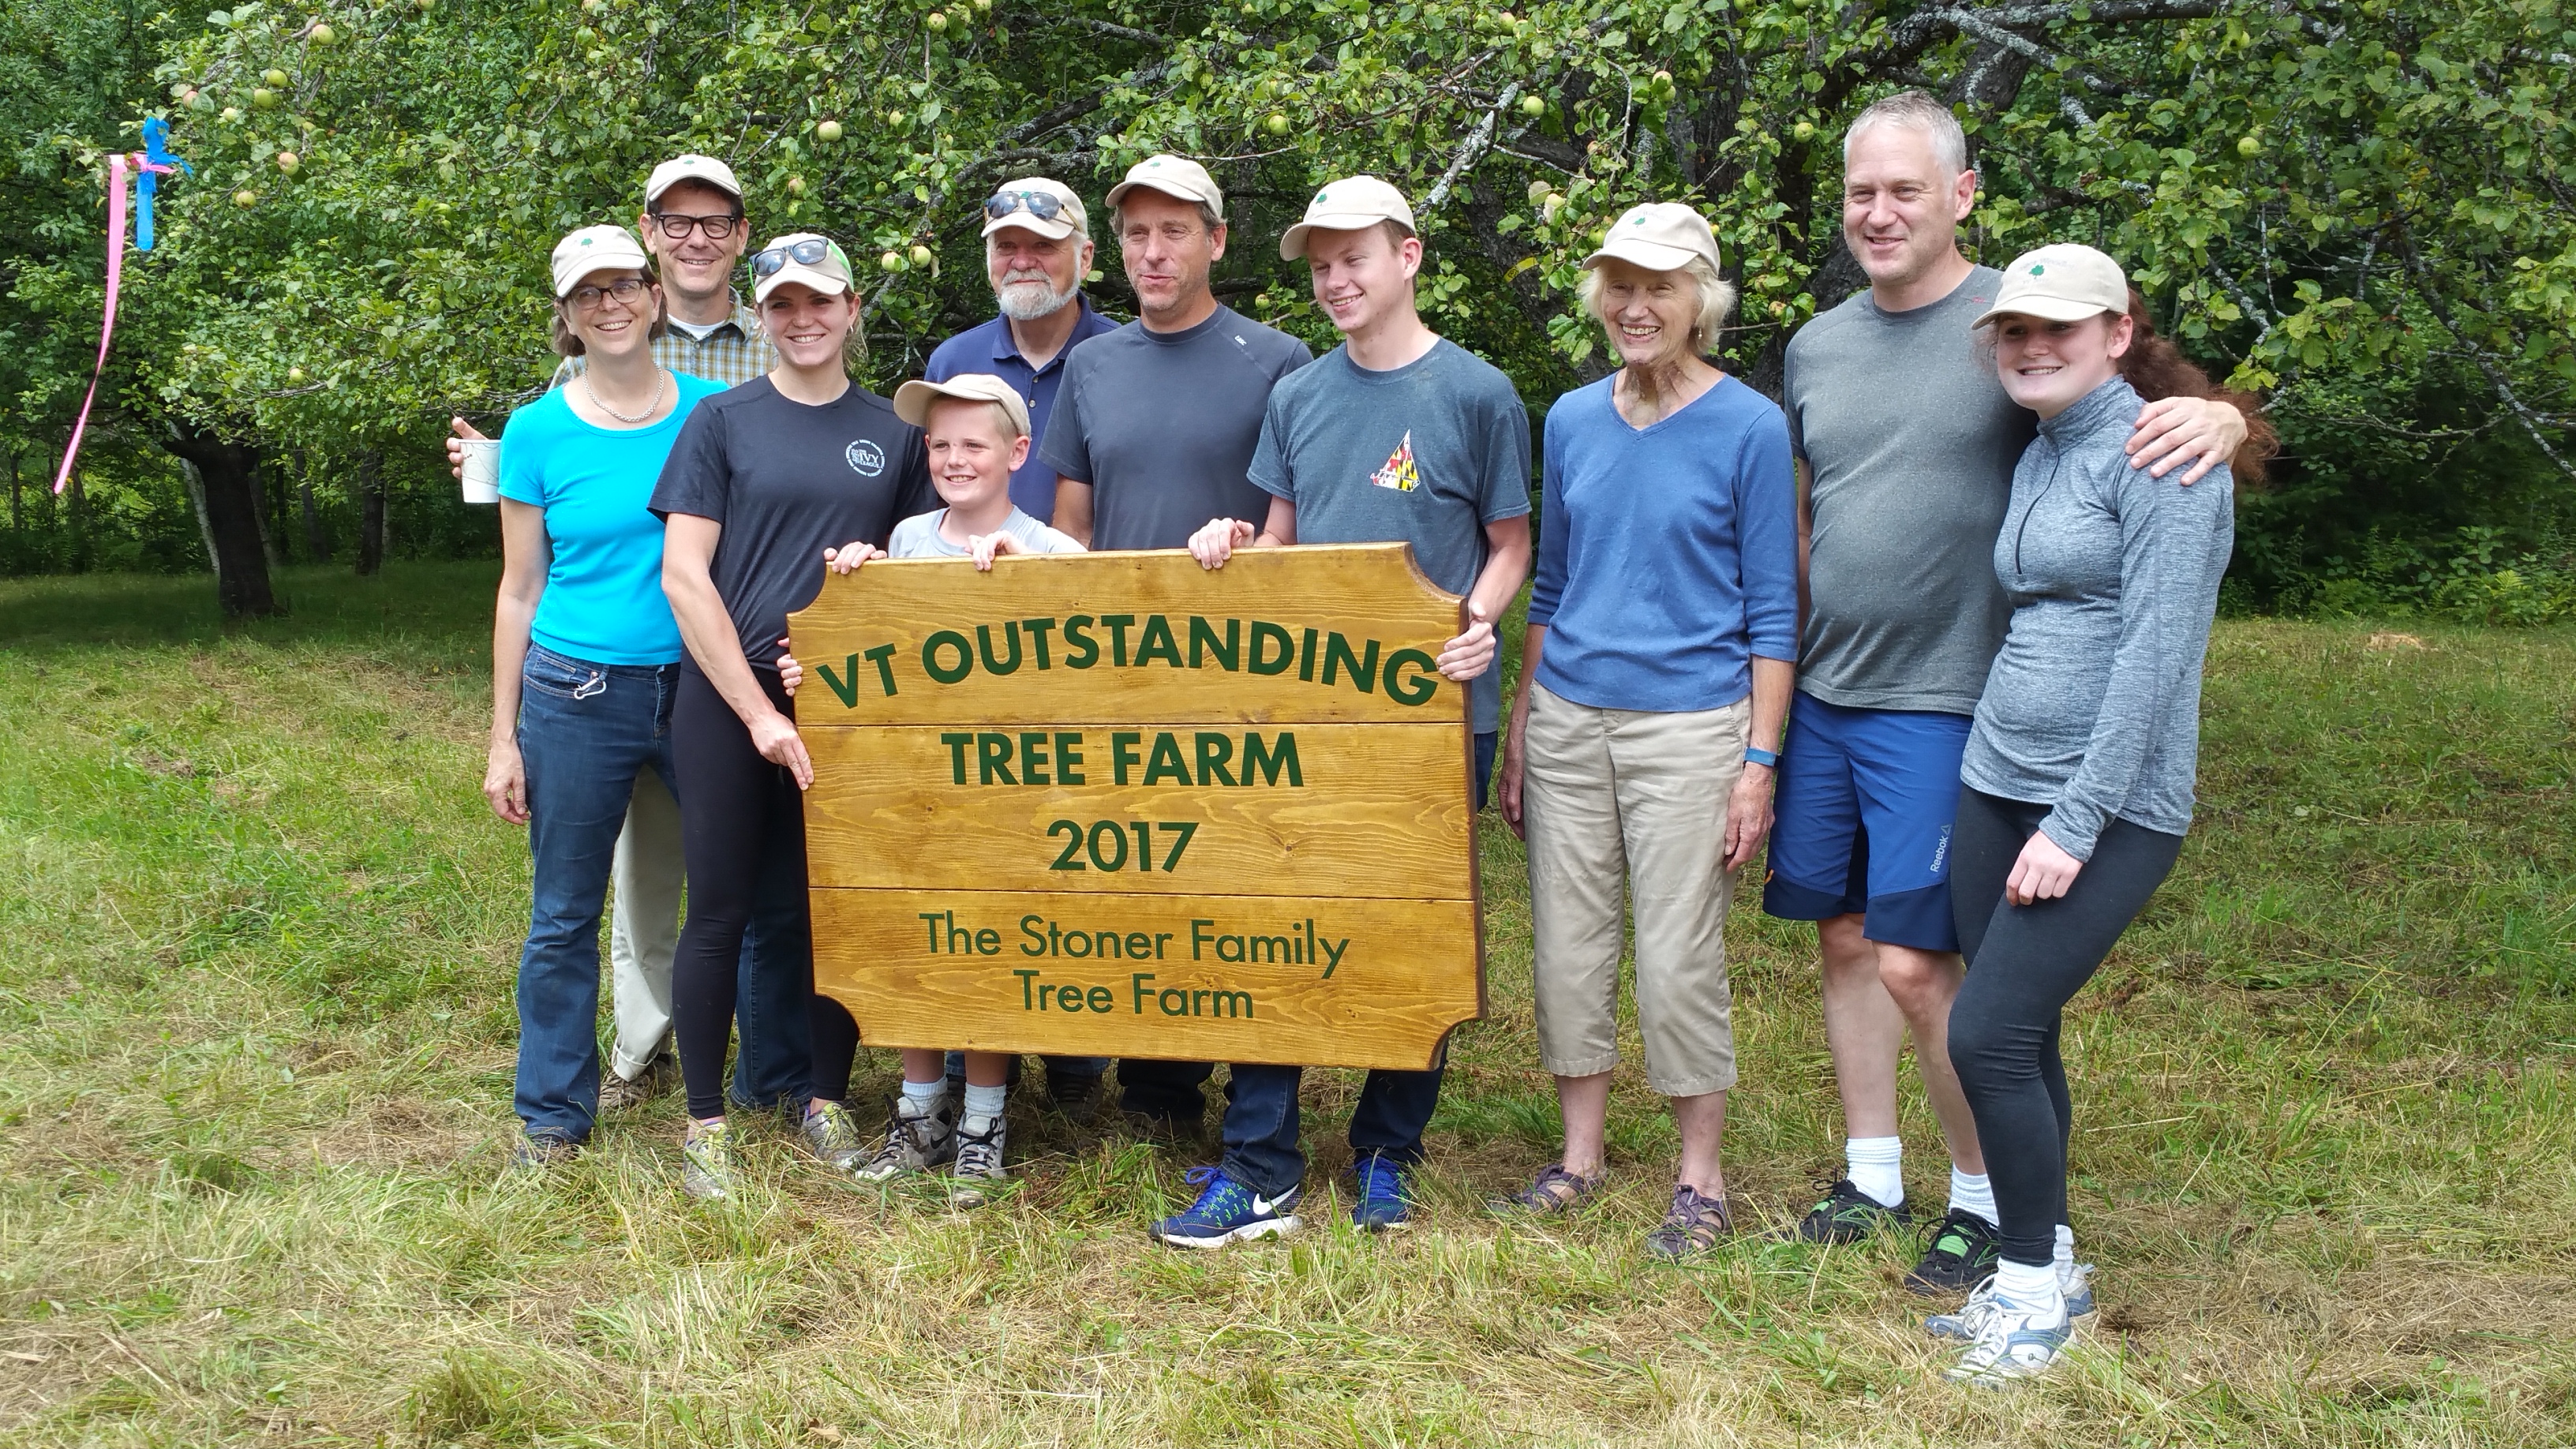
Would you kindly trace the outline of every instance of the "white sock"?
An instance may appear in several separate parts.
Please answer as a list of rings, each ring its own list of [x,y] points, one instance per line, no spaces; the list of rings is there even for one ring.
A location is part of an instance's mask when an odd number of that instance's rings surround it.
[[[939,1077],[927,1082],[904,1081],[902,1085],[903,1096],[909,1101],[921,1106],[934,1106],[945,1097],[947,1091],[945,1077]]]
[[[980,1086],[969,1084],[964,1091],[964,1116],[969,1118],[980,1117],[1000,1117],[1005,1110],[1007,1085]]]
[[[1954,1164],[1952,1168],[1949,1208],[1973,1213],[1990,1224],[1999,1223],[1999,1217],[1989,1176],[1985,1174],[1966,1174]]]
[[[2060,1224],[2055,1227],[2054,1263],[2062,1278],[2071,1274],[2075,1265],[2074,1250],[2074,1234],[2070,1225]]]
[[[1998,1262],[1996,1281],[1997,1296],[2023,1309],[2042,1310],[2062,1300],[2063,1294],[2054,1264],[2025,1265],[2006,1258]]]
[[[1883,1206],[1893,1208],[1903,1204],[1904,1190],[1901,1172],[1901,1138],[1893,1136],[1867,1138],[1846,1138],[1847,1176],[1862,1193]]]

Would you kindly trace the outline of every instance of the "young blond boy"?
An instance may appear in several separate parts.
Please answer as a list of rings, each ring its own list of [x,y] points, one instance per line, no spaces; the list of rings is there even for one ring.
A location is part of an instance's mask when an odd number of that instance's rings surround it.
[[[988,571],[998,555],[1082,552],[1083,545],[1016,507],[1008,493],[1012,472],[1024,462],[1030,446],[1027,405],[1014,387],[993,374],[965,374],[940,382],[908,381],[894,395],[900,419],[924,429],[933,483],[946,507],[902,520],[894,527],[884,554],[861,541],[827,552],[826,562],[835,572],[848,573],[875,557],[961,557]],[[935,1048],[902,1048],[904,1085],[882,1141],[855,1177],[877,1183],[952,1161],[953,1197],[963,1205],[981,1201],[987,1189],[1006,1181],[1004,1108],[1009,1054],[975,1051],[964,1052],[964,1104],[950,1102],[943,1051]],[[801,682],[801,666],[784,654],[779,661],[783,686],[791,696]]]

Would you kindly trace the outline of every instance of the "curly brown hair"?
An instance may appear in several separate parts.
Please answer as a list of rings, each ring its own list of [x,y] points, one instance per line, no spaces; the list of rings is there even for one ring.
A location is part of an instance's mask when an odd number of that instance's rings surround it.
[[[2265,482],[2267,463],[2278,451],[2277,432],[2263,415],[2261,399],[2251,394],[2218,386],[2170,340],[2157,333],[2145,297],[2133,286],[2129,292],[2128,314],[2133,324],[2132,344],[2118,360],[2120,375],[2148,402],[2170,397],[2215,398],[2235,406],[2246,418],[2247,435],[2229,464],[2234,481],[2241,490],[2256,487]]]

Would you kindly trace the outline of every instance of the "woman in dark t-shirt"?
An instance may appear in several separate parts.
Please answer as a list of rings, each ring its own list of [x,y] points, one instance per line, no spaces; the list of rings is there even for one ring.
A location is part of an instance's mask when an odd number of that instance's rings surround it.
[[[856,1024],[835,1000],[811,993],[811,935],[801,794],[813,772],[776,671],[788,614],[807,605],[819,590],[831,548],[853,538],[884,544],[895,521],[935,506],[920,431],[897,418],[888,402],[847,379],[844,356],[859,311],[851,265],[839,246],[816,234],[782,236],[753,257],[758,312],[782,359],[773,372],[705,401],[683,429],[651,502],[666,523],[663,583],[686,646],[672,719],[691,900],[674,967],[673,1006],[690,1122],[684,1146],[684,1187],[696,1197],[728,1197],[735,1181],[734,1150],[724,1113],[721,1076],[736,1005],[736,965],[747,923],[758,912],[763,943],[806,960],[813,1058],[801,1135],[818,1158],[845,1172],[861,1162],[866,1146],[843,1103],[857,1046]]]

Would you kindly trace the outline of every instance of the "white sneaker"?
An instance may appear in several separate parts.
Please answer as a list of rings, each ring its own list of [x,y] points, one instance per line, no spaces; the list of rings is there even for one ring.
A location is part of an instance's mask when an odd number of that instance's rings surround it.
[[[2044,1374],[2071,1339],[2073,1326],[2062,1294],[2052,1291],[2044,1304],[2029,1305],[1994,1294],[1991,1280],[1980,1288],[1986,1303],[1974,1340],[1945,1376],[1952,1381],[1992,1388]]]
[[[957,1131],[951,1190],[952,1206],[970,1208],[982,1205],[1010,1181],[1004,1166],[1007,1134],[1004,1119],[998,1116],[964,1118]]]
[[[1966,1304],[1957,1313],[1928,1316],[1924,1321],[1924,1329],[1931,1337],[1965,1342],[1975,1340],[1986,1316],[1994,1311],[1994,1277],[1990,1274],[1971,1294]],[[2089,1263],[2059,1264],[2058,1280],[2070,1321],[2094,1313],[2096,1305],[2090,1282],[2096,1266]]]
[[[885,1136],[866,1162],[855,1169],[852,1176],[862,1182],[883,1182],[902,1175],[924,1171],[950,1160],[957,1153],[956,1112],[950,1098],[944,1095],[926,1106],[908,1097],[898,1096]]]

